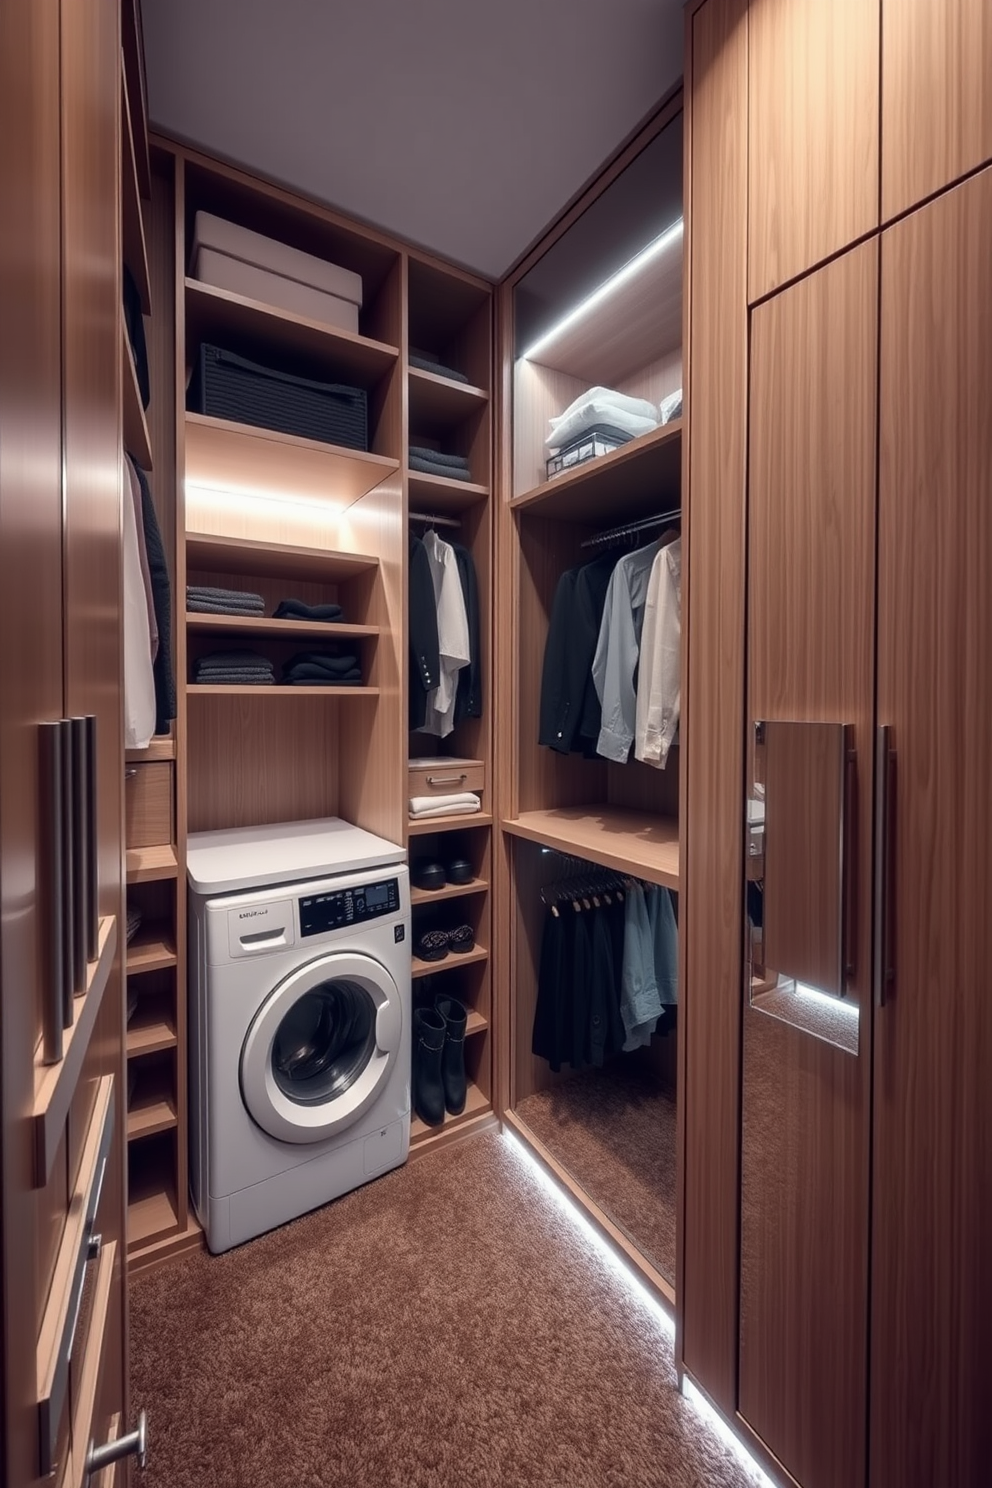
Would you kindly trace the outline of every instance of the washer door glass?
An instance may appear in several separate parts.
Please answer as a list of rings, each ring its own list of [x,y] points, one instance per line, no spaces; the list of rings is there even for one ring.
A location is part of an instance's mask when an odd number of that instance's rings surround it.
[[[241,1053],[240,1082],[245,1107],[259,1127],[277,1140],[298,1143],[317,1142],[347,1128],[375,1103],[382,1094],[399,1057],[404,1027],[409,1025],[409,992],[403,996],[385,965],[361,953],[339,952],[319,957],[292,972],[273,988],[252,1019]]]
[[[291,1100],[302,1105],[330,1102],[344,1094],[365,1070],[375,1050],[376,1006],[370,995],[359,983],[345,979],[325,980],[299,998],[281,1020],[272,1043],[272,1071],[278,1088]]]

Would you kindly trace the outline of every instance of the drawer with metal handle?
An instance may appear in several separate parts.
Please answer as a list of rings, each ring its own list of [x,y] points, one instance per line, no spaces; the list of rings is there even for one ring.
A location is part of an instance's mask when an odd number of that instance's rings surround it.
[[[439,796],[469,791],[478,792],[485,790],[485,762],[477,759],[437,757],[409,761],[409,796]]]

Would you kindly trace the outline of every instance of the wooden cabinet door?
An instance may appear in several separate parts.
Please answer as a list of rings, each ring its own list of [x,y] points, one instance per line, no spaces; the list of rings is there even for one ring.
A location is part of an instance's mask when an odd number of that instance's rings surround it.
[[[879,0],[751,0],[749,19],[749,297],[752,302],[857,240],[878,225]]]
[[[987,1348],[992,1318],[992,851],[992,421],[989,390],[992,385],[992,173],[989,168],[886,231],[882,238],[878,668],[879,722],[891,728],[894,765],[892,856],[887,922],[892,977],[875,1018],[870,1455],[871,1488],[978,1488],[989,1481],[992,1441]]]
[[[878,245],[873,239],[759,306],[752,314],[749,419],[747,701],[749,722],[848,725],[857,783],[849,799],[850,972],[843,1000],[795,984],[773,1017],[746,997],[742,1075],[740,1354],[738,1408],[742,1416],[802,1488],[855,1488],[864,1482],[868,1296],[871,968],[871,851],[873,767],[876,418]],[[796,837],[799,858],[830,845],[837,865],[837,829],[828,843],[808,840],[816,812],[796,812],[784,825],[769,770],[765,829]],[[770,879],[764,887],[764,936],[770,937]]]
[[[882,221],[900,214],[992,158],[992,100],[988,83],[992,73],[992,11],[985,0],[884,0],[882,23]]]

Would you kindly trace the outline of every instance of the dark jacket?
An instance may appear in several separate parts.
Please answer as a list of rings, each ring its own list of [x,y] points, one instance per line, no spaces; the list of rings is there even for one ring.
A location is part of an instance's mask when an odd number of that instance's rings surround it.
[[[478,586],[476,571],[471,553],[461,545],[453,543],[468,623],[470,663],[459,670],[454,715],[455,724],[466,718],[480,718],[483,712],[481,650],[481,631]]]
[[[592,679],[591,670],[604,609],[607,588],[618,554],[612,553],[561,575],[553,601],[543,664],[538,742],[566,755],[573,750],[594,754],[599,732],[601,710]]]
[[[169,734],[171,721],[176,717],[176,689],[171,650],[172,624],[172,587],[160,528],[147,477],[142,468],[132,459],[141,490],[142,517],[159,643],[153,666],[153,673],[156,701],[156,734]]]
[[[409,679],[409,726],[411,730],[422,729],[426,718],[427,694],[440,683],[440,665],[436,601],[428,557],[421,539],[412,533],[409,540],[408,608],[409,612],[410,674]]]

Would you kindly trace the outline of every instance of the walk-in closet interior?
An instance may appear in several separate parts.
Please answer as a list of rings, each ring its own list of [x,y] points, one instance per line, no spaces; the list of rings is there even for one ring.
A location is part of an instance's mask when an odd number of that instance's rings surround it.
[[[992,1103],[990,687],[992,288],[992,29],[983,0],[658,0],[685,42],[637,112],[523,230],[521,154],[475,153],[450,191],[471,205],[501,194],[518,232],[512,251],[457,255],[454,236],[410,229],[422,174],[377,213],[299,143],[299,171],[263,163],[210,129],[155,116],[155,77],[203,88],[167,46],[157,0],[12,0],[0,7],[0,884],[2,1480],[13,1488],[121,1488],[155,1476],[156,1408],[192,1433],[178,1357],[149,1381],[141,1289],[197,1273],[206,1317],[245,1304],[237,1347],[217,1350],[215,1421],[262,1368],[264,1287],[280,1287],[278,1235],[295,1268],[281,1302],[336,1274],[338,1245],[377,1235],[341,1274],[375,1276],[369,1333],[398,1316],[423,1329],[425,1381],[447,1334],[417,1320],[417,1296],[470,1253],[504,1291],[471,1300],[490,1351],[535,1373],[499,1389],[540,1437],[539,1393],[568,1400],[570,1341],[554,1315],[531,1324],[528,1274],[507,1281],[498,1234],[471,1211],[476,1175],[444,1198],[443,1165],[529,1161],[513,1202],[538,1205],[541,1179],[673,1325],[672,1384],[649,1408],[666,1419],[702,1401],[775,1488],[988,1488],[992,1475],[984,1351],[992,1324]],[[375,1443],[342,1479],[364,1488],[402,1481],[496,1483],[488,1379],[450,1348],[417,1428],[455,1456],[390,1460],[390,1413],[365,1374],[360,1327],[320,1376]],[[528,1460],[520,1488],[588,1475],[574,1417],[555,1407],[555,1470]],[[529,146],[566,155],[581,121],[563,80],[556,133]],[[624,1314],[603,1386],[639,1400],[656,1387],[623,1372]],[[316,1259],[299,1239],[320,1213],[346,1216]],[[181,1455],[226,1488],[219,1458],[185,1436]],[[293,1482],[335,1482],[326,1463],[286,1460]],[[661,1455],[658,1481],[691,1481]],[[649,1486],[620,1459],[614,1481]]]

